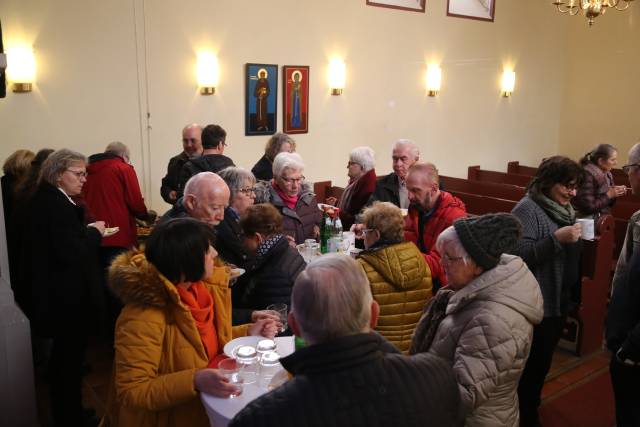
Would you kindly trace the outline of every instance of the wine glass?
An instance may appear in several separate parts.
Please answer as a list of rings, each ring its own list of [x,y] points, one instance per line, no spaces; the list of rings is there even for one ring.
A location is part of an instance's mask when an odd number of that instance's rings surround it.
[[[279,315],[282,326],[279,332],[282,333],[287,329],[287,322],[288,308],[287,304],[281,303],[277,303],[275,304],[271,304],[265,309],[275,312]]]

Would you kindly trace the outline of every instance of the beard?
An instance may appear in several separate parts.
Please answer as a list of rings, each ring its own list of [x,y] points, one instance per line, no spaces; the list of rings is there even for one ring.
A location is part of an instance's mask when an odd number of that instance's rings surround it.
[[[428,193],[422,201],[416,200],[414,200],[410,202],[410,206],[412,206],[416,208],[419,212],[428,212],[429,210],[430,197]]]

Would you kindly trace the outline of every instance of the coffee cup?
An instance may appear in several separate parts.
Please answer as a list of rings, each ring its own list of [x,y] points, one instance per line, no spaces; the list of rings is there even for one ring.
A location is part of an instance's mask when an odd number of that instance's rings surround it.
[[[595,236],[595,230],[594,219],[588,218],[581,218],[577,219],[577,223],[581,224],[581,238],[584,240],[594,240]]]

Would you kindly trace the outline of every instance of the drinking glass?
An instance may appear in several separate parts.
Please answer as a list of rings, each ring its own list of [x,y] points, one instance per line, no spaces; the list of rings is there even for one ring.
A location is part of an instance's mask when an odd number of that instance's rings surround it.
[[[257,382],[258,366],[258,355],[256,349],[251,346],[240,346],[235,352],[235,358],[240,367],[240,375],[242,378],[244,384],[249,384]]]
[[[260,387],[265,388],[270,388],[271,383],[273,378],[276,373],[282,369],[282,368],[279,362],[279,355],[274,351],[269,351],[264,353],[260,361],[260,379],[259,383]]]
[[[276,351],[276,344],[274,340],[268,339],[263,339],[258,342],[256,346],[256,350],[258,354],[258,359],[261,360],[264,354],[268,352],[275,351]]]
[[[281,303],[272,304],[267,307],[266,310],[277,312],[280,318],[282,325],[279,332],[282,333],[287,329],[287,320],[288,308],[287,304]]]
[[[218,368],[224,377],[228,379],[229,383],[235,386],[236,390],[228,398],[233,398],[238,396],[242,394],[244,381],[240,373],[241,368],[239,363],[234,359],[224,359],[218,363]]]

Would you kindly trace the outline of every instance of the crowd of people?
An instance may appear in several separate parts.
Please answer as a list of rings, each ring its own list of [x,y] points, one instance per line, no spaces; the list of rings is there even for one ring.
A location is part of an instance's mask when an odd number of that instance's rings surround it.
[[[367,146],[352,149],[347,164],[348,185],[340,197],[319,201],[304,174],[305,164],[291,135],[276,134],[266,143],[265,152],[251,170],[236,166],[224,153],[227,133],[221,126],[189,124],[182,131],[183,152],[171,158],[159,193],[170,206],[142,246],[137,244],[136,221],[156,222],[153,212],[146,208],[126,144],[115,142],[88,158],[71,150],[16,151],[5,161],[2,185],[12,284],[16,300],[31,322],[35,367],[47,370],[55,426],[96,425],[95,412],[81,406],[81,382],[87,338],[98,331],[114,342],[113,376],[104,421],[108,426],[209,425],[198,392],[227,397],[236,390],[216,368],[224,357],[223,346],[237,336],[252,335],[272,338],[282,329],[282,319],[266,308],[279,302],[288,305],[290,332],[303,339],[307,346],[280,361],[293,378],[249,404],[231,422],[232,426],[303,425],[311,415],[317,425],[537,426],[542,387],[568,314],[580,303],[581,229],[575,218],[604,214],[627,189],[613,184],[611,169],[616,166],[617,152],[612,145],[600,145],[576,162],[562,155],[542,161],[523,198],[510,213],[469,216],[462,201],[442,187],[436,165],[421,160],[419,147],[410,140],[398,140],[391,146],[392,173],[377,178],[375,152]],[[640,237],[637,214],[632,217],[616,271],[606,331],[619,426],[640,426],[640,417],[632,396],[640,374],[640,299],[635,275],[640,273],[636,244]],[[364,247],[355,260],[341,254],[324,255],[308,264],[295,246],[319,237],[322,217],[318,201],[338,206],[343,224],[354,232]],[[634,145],[624,168],[634,193],[640,194],[640,144]]]

